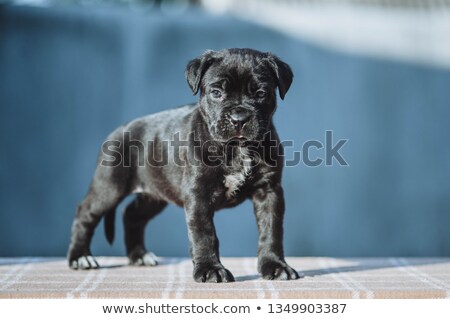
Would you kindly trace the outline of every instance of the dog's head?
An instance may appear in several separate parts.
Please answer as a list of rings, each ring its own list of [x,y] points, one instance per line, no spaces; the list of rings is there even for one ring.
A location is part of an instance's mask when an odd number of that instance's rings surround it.
[[[228,49],[219,51],[207,51],[199,57],[189,62],[186,69],[186,76],[188,83],[195,95],[200,91],[200,110],[208,126],[209,132],[214,140],[224,142],[235,139],[240,140],[259,140],[268,129],[274,112],[276,108],[276,91],[278,87],[280,99],[283,99],[291,84],[293,77],[290,67],[275,56],[270,53],[265,53],[250,49]]]

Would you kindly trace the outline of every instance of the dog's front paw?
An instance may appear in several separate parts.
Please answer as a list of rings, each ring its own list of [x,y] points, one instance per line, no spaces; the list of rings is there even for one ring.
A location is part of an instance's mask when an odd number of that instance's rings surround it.
[[[144,254],[136,255],[129,255],[129,261],[130,265],[139,266],[154,266],[158,265],[157,256],[151,252],[145,252]]]
[[[234,282],[235,280],[233,276],[230,271],[225,268],[221,265],[201,264],[203,265],[198,265],[194,266],[194,273],[193,277],[196,282],[218,283],[225,282]]]
[[[272,261],[267,261],[262,264],[260,268],[261,273],[263,278],[269,280],[294,280],[299,278],[298,273],[292,268],[284,262],[271,260]]]
[[[69,259],[69,264],[70,268],[76,270],[80,269],[84,270],[93,269],[98,269],[99,265],[93,256],[89,255],[85,255],[77,258],[73,258]]]

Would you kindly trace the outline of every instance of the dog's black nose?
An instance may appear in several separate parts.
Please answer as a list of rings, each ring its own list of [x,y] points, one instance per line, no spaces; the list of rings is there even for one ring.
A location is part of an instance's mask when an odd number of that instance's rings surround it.
[[[231,123],[232,124],[238,129],[240,129],[248,122],[250,118],[250,113],[245,110],[236,110],[238,111],[234,111],[229,115],[229,119]]]

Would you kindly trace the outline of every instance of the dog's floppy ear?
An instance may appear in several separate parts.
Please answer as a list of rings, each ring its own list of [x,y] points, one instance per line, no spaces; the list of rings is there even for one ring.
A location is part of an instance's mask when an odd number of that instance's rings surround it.
[[[188,83],[190,87],[194,94],[194,95],[198,93],[200,86],[201,80],[204,74],[208,68],[212,63],[214,59],[214,55],[215,51],[207,50],[199,57],[192,60],[188,63],[185,71],[185,75]]]
[[[277,78],[280,97],[283,100],[285,96],[291,85],[293,78],[293,74],[291,69],[289,65],[282,61],[276,56],[270,53],[267,53],[268,60],[273,70],[275,75]]]

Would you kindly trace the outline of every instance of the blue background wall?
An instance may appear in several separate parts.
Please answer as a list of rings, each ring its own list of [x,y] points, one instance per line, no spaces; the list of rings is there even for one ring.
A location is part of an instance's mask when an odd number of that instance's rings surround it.
[[[291,65],[295,75],[294,82],[284,101],[280,102],[275,121],[282,139],[294,141],[294,147],[286,150],[288,158],[310,138],[325,142],[325,130],[333,130],[335,139],[350,139],[340,152],[351,166],[321,166],[313,168],[302,165],[285,169],[284,182],[287,206],[285,239],[286,255],[366,256],[450,256],[450,124],[450,71],[436,68],[337,53],[279,33],[225,16],[212,16],[196,10],[177,16],[151,12],[144,13],[114,8],[86,8],[65,6],[49,8],[0,6],[0,256],[39,255],[65,255],[76,205],[83,198],[95,168],[96,157],[103,139],[117,126],[136,117],[186,103],[195,101],[184,79],[184,67],[188,61],[205,50],[232,47],[248,47],[273,52]],[[251,203],[247,202],[237,208],[221,212],[215,217],[223,256],[256,255],[257,236]],[[161,256],[188,256],[186,228],[182,209],[170,206],[148,226],[147,247]],[[101,226],[96,233],[92,249],[95,255],[124,255],[120,214],[117,214],[117,238],[113,248],[107,245]],[[319,151],[311,155],[324,155]]]

